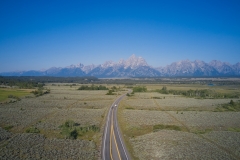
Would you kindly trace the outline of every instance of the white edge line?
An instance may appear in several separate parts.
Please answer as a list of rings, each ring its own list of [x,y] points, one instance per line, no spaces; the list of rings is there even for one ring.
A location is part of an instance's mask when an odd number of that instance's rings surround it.
[[[108,116],[107,119],[107,124],[105,128],[104,140],[103,147],[103,154],[102,152],[103,156],[103,160],[105,160],[105,148],[106,136],[108,128],[109,117],[111,110],[112,106],[118,102],[115,102],[119,99],[115,100],[111,106],[107,116]],[[122,98],[121,96],[120,100]]]
[[[104,142],[103,145],[103,154],[102,152],[103,156],[103,159],[105,160],[105,148],[106,136],[108,128],[109,116],[109,112],[110,114],[111,108],[113,106],[111,106],[107,116],[108,116],[107,120],[107,124],[105,128]]]
[[[123,144],[121,137],[119,133],[118,127],[116,127],[117,129],[118,135],[123,149],[126,157],[127,159],[128,160],[128,156],[127,155],[124,147]],[[125,96],[121,97],[122,98]],[[117,107],[118,107],[118,106],[117,105]],[[117,111],[117,110],[116,109],[116,111]],[[117,119],[117,118],[116,117],[116,119]]]
[[[120,141],[125,154],[127,159],[128,160],[128,157],[126,153],[125,148],[123,145],[123,143],[119,133],[118,127],[117,126],[117,130]]]

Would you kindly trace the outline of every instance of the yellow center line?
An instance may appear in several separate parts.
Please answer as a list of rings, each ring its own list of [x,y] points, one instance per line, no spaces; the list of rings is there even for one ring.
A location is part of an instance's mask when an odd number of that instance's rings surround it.
[[[114,131],[113,129],[113,134],[116,146],[119,158],[121,160],[121,158],[120,154],[116,140]]]
[[[110,158],[111,158],[111,160],[113,160],[113,157],[112,157],[112,146],[111,145],[112,145],[112,130],[113,130],[113,125],[112,122],[111,122],[111,133],[110,133]],[[113,115],[112,116],[113,117]],[[111,120],[111,121],[113,121]],[[112,119],[113,119],[113,118]]]
[[[115,144],[117,149],[118,155],[120,160],[122,160],[120,154],[116,140],[114,131],[113,126],[113,109],[112,111],[111,125],[110,143],[110,156],[112,160],[113,160],[112,153],[112,144],[111,146],[112,140],[112,135],[113,133]]]

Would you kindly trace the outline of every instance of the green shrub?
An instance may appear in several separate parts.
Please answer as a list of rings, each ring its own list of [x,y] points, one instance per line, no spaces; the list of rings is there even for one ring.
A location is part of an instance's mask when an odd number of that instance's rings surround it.
[[[232,105],[234,105],[235,104],[233,100],[231,100],[229,104]]]
[[[236,132],[240,132],[240,128],[228,128],[228,131]]]
[[[76,139],[78,134],[76,129],[75,126],[77,126],[77,122],[76,124],[75,122],[71,120],[67,120],[64,124],[59,127],[63,130],[61,130],[61,134],[62,134],[64,135],[66,139]]]
[[[229,111],[239,112],[240,110],[240,102],[239,101],[235,102],[232,100],[231,99],[229,103],[219,105],[214,111],[218,112]]]
[[[82,136],[88,132],[91,131],[96,132],[100,131],[100,128],[99,127],[95,125],[85,126],[80,126],[80,124],[76,123],[75,122],[71,120],[67,120],[64,124],[60,126],[61,130],[60,134],[61,133],[66,139],[77,139],[78,136]]]
[[[192,133],[199,134],[204,134],[208,133],[212,131],[212,129],[207,129],[203,130],[196,130]]]
[[[198,90],[199,89],[194,90],[190,89],[186,91],[187,90],[167,90],[167,87],[164,86],[161,90],[157,89],[156,92],[158,92],[162,94],[166,94],[181,95],[188,97],[197,98],[201,98],[199,99],[206,98],[210,99],[221,98],[239,98],[239,93],[231,93],[227,94],[217,93],[216,91],[208,89],[204,89]]]
[[[98,86],[93,85],[89,86],[83,85],[77,89],[80,90],[107,90],[109,89],[105,86],[100,85]]]
[[[127,107],[124,109],[135,109],[132,107]]]
[[[133,87],[133,92],[146,92],[147,90],[147,88],[143,86],[144,87],[138,86],[137,87]]]
[[[106,95],[114,95],[113,91],[112,90],[108,90],[108,94],[107,92]]]
[[[17,100],[19,101],[22,100],[18,97],[13,95],[8,95],[8,98],[12,98]]]
[[[172,130],[181,131],[181,128],[179,126],[173,125],[167,125],[157,124],[159,125],[154,125],[153,127],[153,131],[161,130],[165,129],[168,130]]]
[[[5,126],[4,129],[8,131],[14,127],[11,125],[7,125],[9,126]]]
[[[163,99],[160,97],[150,97],[153,99]]]
[[[71,138],[76,139],[78,135],[78,133],[76,129],[72,130],[70,133],[70,137],[73,137]]]
[[[26,133],[40,133],[40,130],[38,128],[34,127],[31,127],[26,129]]]
[[[46,94],[50,93],[50,89],[48,89],[44,91],[42,87],[39,87],[38,90],[33,91],[30,93],[33,93],[36,97],[41,96],[45,94]]]

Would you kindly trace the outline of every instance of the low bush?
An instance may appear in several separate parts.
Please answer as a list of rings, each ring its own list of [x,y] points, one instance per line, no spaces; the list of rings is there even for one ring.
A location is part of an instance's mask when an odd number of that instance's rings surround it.
[[[150,97],[153,99],[163,99],[160,97]]]
[[[64,124],[60,126],[61,130],[61,132],[60,133],[65,136],[63,137],[66,139],[77,139],[78,136],[82,136],[86,134],[86,133],[91,131],[96,132],[100,131],[100,128],[99,127],[95,125],[85,126],[80,126],[80,124],[76,123],[75,122],[71,120],[67,120]]]
[[[26,129],[26,133],[40,133],[40,130],[38,128],[34,127],[31,127]]]
[[[132,107],[127,107],[124,109],[135,109]]]
[[[159,125],[154,125],[153,128],[154,133],[156,131],[165,129],[168,130],[172,130],[181,131],[182,130],[179,126],[173,125],[167,125],[157,124]]]
[[[46,94],[50,93],[50,89],[45,90],[44,91],[42,87],[39,87],[38,90],[33,91],[30,93],[33,93],[36,97],[41,96],[45,94]]]
[[[147,88],[143,86],[142,87],[140,86],[136,86],[138,87],[133,87],[133,92],[146,92],[147,90]]]
[[[105,86],[100,85],[98,86],[93,85],[89,86],[83,85],[77,89],[80,90],[107,90],[109,89]]]
[[[11,125],[7,125],[9,126],[5,126],[4,129],[8,131],[14,127]]]
[[[217,112],[230,111],[239,112],[240,110],[240,101],[235,102],[232,100],[231,99],[229,103],[219,105],[214,111]]]
[[[205,129],[203,130],[197,130],[193,131],[193,133],[198,134],[204,134],[208,133],[212,131],[212,129]]]
[[[240,128],[228,128],[228,131],[236,132],[240,132]]]
[[[8,95],[8,98],[17,99],[15,100],[19,101],[22,100],[18,97],[13,95]]]
[[[108,95],[114,95],[113,90],[107,90],[109,91],[105,94]]]
[[[209,99],[226,98],[239,98],[239,93],[231,93],[227,94],[219,93],[213,90],[207,89],[203,89],[197,90],[199,89],[194,90],[190,89],[191,90],[168,90],[167,87],[164,86],[161,90],[157,89],[156,92],[163,94],[169,94],[178,95],[182,95],[187,97],[196,98],[205,98]]]

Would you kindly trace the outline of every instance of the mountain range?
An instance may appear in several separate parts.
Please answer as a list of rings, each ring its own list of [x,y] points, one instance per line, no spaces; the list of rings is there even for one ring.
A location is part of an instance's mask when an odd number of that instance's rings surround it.
[[[144,58],[133,55],[127,60],[121,60],[118,62],[108,61],[103,64],[99,65],[88,65],[84,66],[84,65],[80,63],[76,65],[71,65],[63,68],[59,67],[53,67],[43,71],[39,71],[33,70],[17,72],[6,72],[0,73],[0,75],[5,76],[49,76],[64,77],[87,76],[94,76],[100,78],[126,77],[164,77],[187,76],[205,76],[203,77],[210,76],[240,76],[240,62],[236,63],[237,64],[232,65],[226,62],[222,62],[220,61],[214,60],[209,63],[202,61],[198,60],[192,61],[186,60],[178,61],[164,67],[155,68],[148,65]]]

